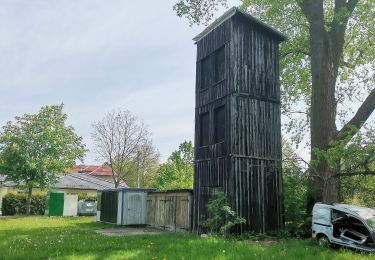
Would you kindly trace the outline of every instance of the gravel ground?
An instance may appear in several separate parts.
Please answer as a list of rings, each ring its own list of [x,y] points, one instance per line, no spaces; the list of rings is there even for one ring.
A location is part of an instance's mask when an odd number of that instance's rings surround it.
[[[97,233],[107,236],[123,236],[142,235],[151,235],[165,233],[165,231],[159,229],[147,227],[127,227],[125,228],[120,228],[104,229],[96,230]]]

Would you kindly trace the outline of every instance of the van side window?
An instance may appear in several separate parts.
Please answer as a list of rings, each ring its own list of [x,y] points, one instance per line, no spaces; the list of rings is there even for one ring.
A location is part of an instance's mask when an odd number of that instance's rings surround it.
[[[347,218],[347,215],[343,212],[333,209],[332,212],[332,216],[331,218],[332,222],[339,221],[339,220]]]

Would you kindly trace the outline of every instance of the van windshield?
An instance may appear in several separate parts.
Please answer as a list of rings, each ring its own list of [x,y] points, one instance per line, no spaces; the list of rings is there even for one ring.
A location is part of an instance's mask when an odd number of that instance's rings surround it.
[[[366,218],[366,222],[374,231],[375,229],[375,216],[367,219]]]

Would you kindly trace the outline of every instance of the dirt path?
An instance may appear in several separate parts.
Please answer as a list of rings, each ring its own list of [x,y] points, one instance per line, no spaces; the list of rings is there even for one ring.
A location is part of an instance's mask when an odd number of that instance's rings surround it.
[[[147,227],[128,227],[124,228],[120,228],[104,229],[96,230],[96,233],[107,236],[123,236],[142,235],[153,235],[158,234],[165,233],[165,231],[159,229]]]

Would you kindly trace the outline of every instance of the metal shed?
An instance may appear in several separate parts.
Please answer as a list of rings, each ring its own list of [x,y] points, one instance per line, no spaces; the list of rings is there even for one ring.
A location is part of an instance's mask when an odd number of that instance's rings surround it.
[[[191,217],[193,197],[192,190],[185,189],[183,190],[178,190],[158,191],[150,192],[147,196],[147,225],[154,227],[161,228],[172,231],[191,231],[192,223],[192,219]]]
[[[148,189],[140,189],[123,188],[119,189],[110,189],[98,191],[98,196],[97,221],[102,222],[111,223],[119,225],[145,225],[146,223],[147,209],[146,205],[147,193],[154,190]]]

